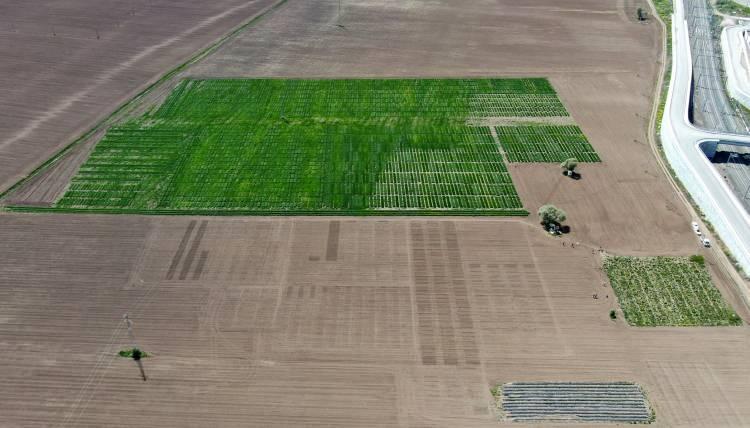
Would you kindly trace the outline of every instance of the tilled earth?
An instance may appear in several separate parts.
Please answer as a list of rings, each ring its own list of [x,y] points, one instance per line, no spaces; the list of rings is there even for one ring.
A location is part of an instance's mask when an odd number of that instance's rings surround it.
[[[0,397],[3,420],[13,426],[103,426],[117,419],[144,426],[289,426],[493,426],[498,423],[490,391],[493,385],[521,381],[634,381],[644,386],[660,426],[744,426],[750,419],[747,376],[748,328],[633,328],[608,318],[616,299],[599,267],[599,251],[583,245],[572,247],[519,220],[295,218],[154,218],[117,216],[3,215],[2,281],[0,332],[4,385]],[[149,381],[143,382],[134,361],[117,356],[117,351],[133,346],[122,318],[127,311],[132,319],[136,344],[151,355],[142,361]]]
[[[73,0],[59,1],[49,0],[30,2],[9,0],[0,3],[0,151],[0,190],[5,190],[63,147],[108,115],[119,105],[135,95],[165,72],[188,59],[195,52],[279,0],[220,0],[208,2],[197,0],[174,2],[163,0]]]
[[[561,238],[546,237],[534,219],[412,218],[208,218],[75,215],[0,214],[0,377],[0,415],[8,426],[100,426],[114,422],[152,426],[491,426],[507,423],[495,409],[489,389],[498,384],[523,381],[632,381],[642,385],[656,413],[656,426],[747,426],[750,422],[747,353],[750,349],[749,328],[632,328],[607,316],[618,305],[601,269],[600,250],[615,254],[690,254],[700,251],[689,227],[690,217],[657,165],[645,137],[658,65],[659,32],[655,22],[635,23],[621,1],[575,0],[571,2],[483,0],[475,2],[395,1],[343,2],[341,18],[336,18],[338,1],[290,1],[186,73],[204,76],[549,76],[569,111],[602,158],[601,165],[584,165],[582,181],[567,180],[554,164],[511,165],[511,173],[525,207],[533,213],[542,203],[553,202],[568,212],[572,233]],[[94,123],[97,115],[113,110],[128,92],[92,91],[103,99],[78,120],[61,120],[49,130],[30,133],[23,145],[0,145],[8,182],[42,162],[46,152]],[[135,342],[152,356],[143,360],[148,381],[143,383],[134,362],[115,355],[132,344],[121,316],[127,312],[134,321]],[[721,292],[745,320],[749,315],[710,251],[704,253]],[[31,118],[43,117],[53,103],[42,101],[23,110]],[[143,58],[153,72],[167,66],[161,59]],[[34,47],[33,37],[19,38],[14,49]],[[14,81],[19,90],[32,90],[38,80]],[[71,80],[66,87],[87,92],[88,85]],[[58,70],[59,79],[73,79],[77,72]],[[134,52],[144,49],[130,32]],[[0,79],[10,79],[11,71],[1,68]],[[249,19],[250,7],[237,20]],[[164,22],[180,22],[163,14]]]

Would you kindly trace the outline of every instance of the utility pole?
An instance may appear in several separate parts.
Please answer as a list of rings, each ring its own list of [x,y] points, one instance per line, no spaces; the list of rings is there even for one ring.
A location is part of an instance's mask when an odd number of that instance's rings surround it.
[[[134,347],[136,348],[138,347],[135,341],[135,339],[132,328],[132,323],[130,319],[129,320],[129,315],[127,312],[124,316],[124,319],[126,323],[128,331],[129,338]]]
[[[338,5],[336,22],[336,26],[343,29],[346,27],[340,23],[341,16],[342,0],[338,0]]]
[[[142,353],[136,343],[136,342],[132,327],[132,323],[129,318],[129,314],[125,313],[124,318],[127,326],[129,338],[133,346],[133,353],[132,357],[136,362],[140,371],[143,381],[146,381],[147,379],[143,366],[141,359]]]

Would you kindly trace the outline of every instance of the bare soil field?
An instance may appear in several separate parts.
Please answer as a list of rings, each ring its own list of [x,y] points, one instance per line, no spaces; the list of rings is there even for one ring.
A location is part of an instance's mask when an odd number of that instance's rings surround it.
[[[750,350],[749,327],[637,329],[607,317],[616,300],[600,269],[599,253],[583,246],[572,248],[519,220],[295,218],[153,218],[116,216],[2,215],[3,244],[0,248],[2,288],[0,329],[3,387],[0,393],[0,412],[9,426],[104,426],[119,420],[142,426],[415,426],[498,426],[489,388],[512,381],[635,381],[643,386],[656,412],[656,426],[743,426],[750,422],[748,370],[744,355]],[[141,381],[135,362],[115,355],[132,344],[121,316],[127,311],[134,321],[135,342],[152,356],[143,360],[148,382]]]
[[[614,254],[687,255],[698,251],[687,213],[658,167],[645,140],[657,65],[658,27],[633,23],[626,1],[576,0],[564,3],[549,1],[363,1],[343,3],[342,19],[336,20],[337,1],[291,1],[186,73],[201,76],[547,76],[604,162],[584,167],[580,182],[564,178],[556,165],[511,165],[511,172],[525,207],[534,213],[540,204],[552,202],[569,212],[572,234],[556,240],[543,234],[533,216],[527,219],[223,218],[0,214],[0,377],[0,413],[8,426],[101,426],[116,423],[150,426],[484,426],[511,425],[495,412],[490,387],[517,381],[632,381],[642,385],[656,413],[656,427],[734,427],[750,425],[750,369],[745,358],[750,348],[749,326],[714,328],[633,328],[607,314],[618,305],[601,267],[599,248]],[[127,311],[134,321],[136,343],[152,356],[143,360],[149,380],[143,383],[134,362],[115,355],[132,344],[121,316]],[[744,320],[749,314],[710,251],[704,253],[721,293]],[[12,161],[26,171],[44,159],[21,149]],[[74,134],[94,122],[69,120],[53,132]],[[113,106],[122,96],[101,93]],[[25,113],[37,117],[40,108]]]
[[[38,2],[4,1],[0,6],[0,100],[0,190],[5,190],[67,144],[89,129],[96,121],[105,117],[163,73],[188,59],[193,53],[276,2],[272,0],[224,0],[208,2],[193,0],[176,3],[162,0],[105,1],[73,0],[63,2],[47,0]]]

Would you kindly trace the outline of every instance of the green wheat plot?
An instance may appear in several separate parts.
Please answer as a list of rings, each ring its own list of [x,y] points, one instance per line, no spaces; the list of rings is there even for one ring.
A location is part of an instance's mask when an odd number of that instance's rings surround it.
[[[568,125],[560,126],[540,125],[532,126],[504,126],[495,128],[500,142],[510,162],[561,162],[570,158],[575,158],[582,162],[599,162],[600,159],[578,126]]]
[[[546,79],[379,79],[319,80],[289,79],[183,80],[156,111],[110,129],[72,181],[68,190],[55,206],[59,209],[87,209],[123,212],[355,213],[421,212],[526,215],[489,127],[468,127],[468,119],[509,116],[564,116],[568,114]]]

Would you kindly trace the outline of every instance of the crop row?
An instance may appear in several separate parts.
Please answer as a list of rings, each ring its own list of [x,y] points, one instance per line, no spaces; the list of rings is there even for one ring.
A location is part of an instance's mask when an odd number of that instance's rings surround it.
[[[410,150],[393,151],[390,160],[379,175],[370,202],[370,207],[385,208],[402,208],[423,209],[427,208],[444,209],[455,205],[479,209],[518,209],[523,206],[495,144],[479,144],[473,146],[478,150],[472,151],[466,146],[459,146],[451,150],[434,150],[430,151]]]
[[[738,325],[742,321],[733,310],[726,304],[718,290],[712,283],[709,272],[703,264],[694,262],[682,257],[608,257],[605,261],[604,265],[613,288],[617,295],[625,316],[630,324],[641,326],[695,326]]]
[[[200,210],[211,212],[226,210],[245,212],[359,212],[386,209],[524,212],[490,128],[467,126],[466,119],[474,115],[567,115],[549,83],[543,79],[454,79],[309,80],[291,79],[251,79],[247,80],[186,80],[181,82],[158,110],[111,129],[84,163],[56,207],[71,210],[83,209],[164,212]]]
[[[532,382],[504,383],[500,396],[502,407],[508,419],[515,421],[588,421],[644,423],[652,421],[653,416],[644,394],[638,385],[623,382],[603,383]]]
[[[481,94],[473,96],[470,102],[471,115],[475,117],[539,117],[568,116],[568,112],[555,94]]]
[[[62,208],[104,208],[169,210],[174,209],[306,210],[327,209],[356,210],[389,207],[399,208],[520,209],[521,205],[489,131],[466,127],[443,129],[434,137],[427,134],[408,134],[408,128],[400,127],[395,133],[383,130],[359,137],[355,134],[335,135],[328,129],[294,126],[284,133],[220,130],[209,127],[195,134],[171,131],[167,125],[140,127],[129,124],[131,130],[111,132],[99,144],[73,180],[69,189],[57,205]],[[417,199],[402,197],[388,192],[388,199],[371,199],[371,195],[382,195],[379,180],[386,180],[397,170],[409,171],[413,175],[401,177],[420,182],[432,182],[436,187],[413,193]],[[486,186],[504,184],[494,189],[495,195],[473,185]],[[452,185],[456,190],[443,190]],[[412,191],[402,187],[401,192]]]
[[[427,210],[437,209],[444,210],[452,210],[457,206],[465,207],[465,209],[486,210],[497,210],[501,211],[519,209],[520,211],[520,202],[518,197],[494,195],[468,195],[422,194],[406,194],[402,193],[388,194],[379,193],[371,196],[369,204],[372,209],[394,209]]]
[[[476,116],[566,116],[567,113],[549,83],[543,79],[386,79],[312,80],[290,79],[250,79],[246,80],[185,80],[179,84],[161,107],[150,117],[156,119],[178,119],[196,122],[234,123],[249,118],[285,118],[289,120],[306,117],[337,118],[392,117],[443,117],[464,118]]]
[[[536,126],[510,126],[496,127],[498,138],[510,162],[561,162],[569,158],[575,158],[582,162],[600,162],[599,157],[578,126],[556,126],[538,125]]]

